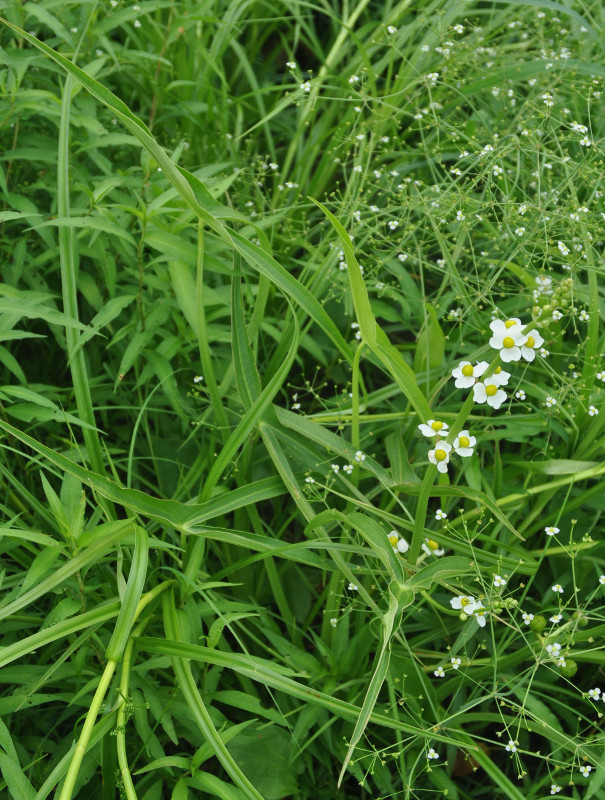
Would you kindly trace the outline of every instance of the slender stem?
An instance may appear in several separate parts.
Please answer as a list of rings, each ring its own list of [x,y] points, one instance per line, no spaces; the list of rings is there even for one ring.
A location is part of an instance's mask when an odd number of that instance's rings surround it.
[[[108,660],[105,669],[96,690],[81,733],[63,785],[60,793],[59,800],[71,800],[75,784],[83,758],[85,753],[102,703],[111,681],[117,664],[116,660]]]
[[[84,755],[87,749],[97,716],[117,665],[117,660],[110,659],[107,663],[96,690],[88,712],[71,762],[58,800],[71,800],[74,788]],[[174,583],[171,579],[158,585],[141,597],[135,615],[135,620],[149,603],[162,592]]]

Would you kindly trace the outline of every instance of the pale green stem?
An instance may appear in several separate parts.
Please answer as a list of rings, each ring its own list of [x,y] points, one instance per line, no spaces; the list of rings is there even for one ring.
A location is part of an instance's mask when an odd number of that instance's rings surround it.
[[[83,728],[61,790],[59,800],[71,800],[73,792],[82,761],[85,753],[102,703],[113,676],[117,664],[116,660],[108,660],[106,666],[93,698],[91,705],[86,717]]]
[[[58,800],[71,800],[73,792],[83,758],[86,752],[99,710],[110,684],[117,664],[116,660],[110,659],[107,663],[96,690],[84,724]],[[141,597],[135,615],[135,621],[145,607],[159,594],[175,582],[171,580],[158,585]]]

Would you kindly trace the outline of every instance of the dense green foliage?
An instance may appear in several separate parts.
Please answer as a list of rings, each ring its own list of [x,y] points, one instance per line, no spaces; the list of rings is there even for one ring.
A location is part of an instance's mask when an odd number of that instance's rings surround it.
[[[600,2],[485,2],[185,0],[85,1],[0,2],[0,253],[0,525],[2,596],[0,603],[0,796],[20,798],[296,800],[441,796],[471,798],[605,797],[600,674],[605,661],[605,551],[600,535],[605,507],[603,313],[605,14]]]

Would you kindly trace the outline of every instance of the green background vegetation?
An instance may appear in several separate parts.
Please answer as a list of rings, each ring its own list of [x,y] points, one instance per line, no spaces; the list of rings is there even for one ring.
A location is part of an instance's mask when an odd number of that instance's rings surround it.
[[[0,794],[16,798],[118,798],[333,799],[423,796],[540,798],[559,785],[568,797],[605,797],[601,702],[586,695],[603,678],[603,475],[603,254],[604,18],[599,2],[248,2],[242,1],[0,2],[0,255],[0,480],[2,596],[0,604]],[[512,316],[538,321],[548,354],[512,365],[507,401],[498,411],[471,403],[450,377],[460,360],[491,360],[489,322]],[[416,426],[432,417],[478,436],[477,452],[438,477]],[[483,598],[488,625],[459,619],[449,599],[463,593]],[[407,554],[394,553],[386,536],[394,529],[411,544]],[[446,551],[438,557],[421,548],[427,539]],[[560,643],[564,666],[546,649]]]

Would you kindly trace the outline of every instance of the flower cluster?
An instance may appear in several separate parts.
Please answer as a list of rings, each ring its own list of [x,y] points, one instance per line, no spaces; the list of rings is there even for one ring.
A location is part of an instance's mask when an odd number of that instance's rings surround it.
[[[450,603],[453,608],[460,611],[465,620],[473,615],[480,627],[486,626],[485,610],[482,602],[471,596],[466,596],[460,595],[450,600]]]
[[[429,421],[418,426],[422,434],[430,438],[435,437],[436,441],[433,449],[429,450],[428,455],[429,461],[434,464],[441,473],[446,473],[452,451],[463,457],[471,456],[476,443],[476,438],[470,435],[467,430],[462,430],[451,445],[442,438],[447,435],[447,432],[449,427],[446,423],[436,420],[427,420]]]

